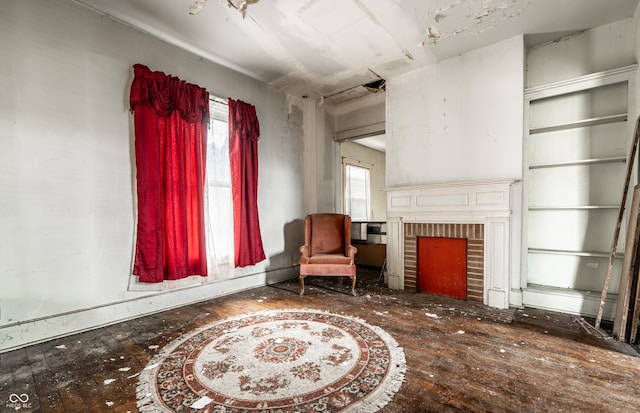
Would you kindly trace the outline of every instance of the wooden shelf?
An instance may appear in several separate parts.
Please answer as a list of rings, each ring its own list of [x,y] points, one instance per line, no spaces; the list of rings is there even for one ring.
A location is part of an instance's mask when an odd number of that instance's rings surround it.
[[[617,210],[621,207],[614,205],[588,205],[584,206],[537,206],[527,208],[531,211],[541,211],[564,210],[568,210],[572,211],[581,210],[608,210],[610,209]]]
[[[608,258],[611,252],[589,251],[579,251],[563,250],[549,249],[529,248],[527,252],[532,253],[547,254],[577,256],[588,257]],[[624,254],[621,252],[617,252],[615,257],[616,259],[623,258]]]
[[[529,135],[551,132],[570,129],[586,127],[599,125],[626,121],[628,117],[626,113],[622,114],[618,114],[593,118],[570,122],[544,127],[530,129]]]
[[[596,158],[580,160],[563,162],[552,163],[544,164],[535,164],[529,165],[529,169],[536,169],[558,167],[574,166],[591,165],[613,163],[626,163],[626,156],[617,156],[615,157]]]

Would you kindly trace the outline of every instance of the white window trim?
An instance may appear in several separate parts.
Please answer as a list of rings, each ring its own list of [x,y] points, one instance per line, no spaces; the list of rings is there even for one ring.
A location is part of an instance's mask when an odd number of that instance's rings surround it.
[[[365,169],[369,170],[369,177],[368,184],[366,190],[366,216],[365,220],[370,220],[372,215],[371,210],[371,171],[374,165],[369,163],[344,157],[342,159],[342,192],[343,212],[347,214],[351,215],[350,211],[348,211],[347,198],[346,189],[347,191],[347,176],[346,169],[348,165]]]

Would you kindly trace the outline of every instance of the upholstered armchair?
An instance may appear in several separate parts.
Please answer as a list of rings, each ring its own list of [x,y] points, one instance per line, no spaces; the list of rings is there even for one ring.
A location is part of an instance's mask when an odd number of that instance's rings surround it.
[[[304,279],[308,276],[350,276],[352,283],[351,292],[355,297],[356,269],[354,261],[357,248],[351,245],[351,220],[348,215],[332,213],[309,214],[305,219],[305,244],[300,247],[301,256],[300,261],[300,279],[301,287],[300,296],[304,294]]]

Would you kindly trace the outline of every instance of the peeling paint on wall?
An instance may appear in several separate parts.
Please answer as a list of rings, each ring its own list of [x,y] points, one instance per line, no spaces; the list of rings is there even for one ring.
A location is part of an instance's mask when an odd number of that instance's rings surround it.
[[[203,9],[207,0],[196,0],[196,4],[189,9],[189,14],[194,15],[196,15],[200,13]]]
[[[260,0],[227,0],[228,6],[237,10],[242,14],[243,18],[245,17],[248,5],[257,3]],[[189,8],[189,14],[193,15],[197,15],[203,10],[207,0],[195,0],[195,5]]]
[[[408,58],[411,60],[415,60],[414,56],[406,49],[402,49],[403,54]]]
[[[252,4],[256,4],[259,0],[227,0],[228,6],[234,8],[240,12],[242,14],[243,18],[245,17],[248,5]]]
[[[455,0],[447,5],[426,13],[430,24],[424,30],[427,43],[434,44],[439,41],[461,35],[474,36],[493,29],[502,23],[520,16],[525,7],[522,3],[515,0],[485,0],[481,2],[470,0]]]

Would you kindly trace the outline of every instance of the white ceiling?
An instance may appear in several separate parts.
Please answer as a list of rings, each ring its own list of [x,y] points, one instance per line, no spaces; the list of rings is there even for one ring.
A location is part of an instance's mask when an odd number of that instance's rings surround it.
[[[386,152],[386,142],[385,135],[376,135],[371,137],[356,139],[352,141],[372,149],[382,152]]]
[[[291,94],[328,99],[329,103],[347,100],[365,92],[359,86],[382,78],[387,79],[441,60],[521,34],[545,34],[531,39],[544,41],[548,33],[578,31],[632,16],[639,0],[249,0],[244,18],[238,10],[229,6],[229,1],[237,5],[244,0],[73,0],[98,12],[106,14],[201,56],[246,74]],[[190,9],[199,5],[197,14],[190,14]]]

